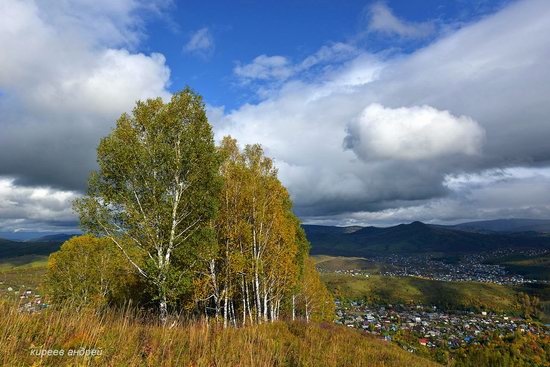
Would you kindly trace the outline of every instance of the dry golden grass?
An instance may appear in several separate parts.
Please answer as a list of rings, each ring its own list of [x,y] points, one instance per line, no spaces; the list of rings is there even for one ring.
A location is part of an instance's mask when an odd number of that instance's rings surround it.
[[[174,323],[172,327],[162,327],[156,322],[148,321],[131,310],[98,312],[91,310],[76,311],[73,307],[67,306],[54,308],[35,314],[21,313],[12,303],[0,303],[0,365],[5,366],[316,366],[436,366],[432,362],[412,355],[393,345],[346,328],[330,324],[307,324],[300,322],[279,322],[242,328],[224,328],[203,322],[183,324]],[[80,348],[101,350],[101,356],[67,356],[69,350],[80,350]],[[32,350],[64,350],[65,356],[37,356],[32,354]]]

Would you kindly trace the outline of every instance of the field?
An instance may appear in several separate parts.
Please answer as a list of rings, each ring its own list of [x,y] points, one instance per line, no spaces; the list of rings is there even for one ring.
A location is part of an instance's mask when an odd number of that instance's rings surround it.
[[[508,311],[518,311],[515,299],[515,291],[508,287],[494,284],[458,282],[444,282],[411,277],[385,277],[373,275],[367,278],[342,274],[324,273],[322,277],[328,287],[336,296],[350,299],[361,298],[373,303],[392,303],[415,304],[435,305],[441,308],[450,309],[462,309]]]
[[[312,257],[318,269],[321,269],[325,271],[348,270],[352,270],[361,269],[366,270],[375,271],[379,270],[377,264],[365,258],[359,257],[344,257],[321,255],[316,255]]]

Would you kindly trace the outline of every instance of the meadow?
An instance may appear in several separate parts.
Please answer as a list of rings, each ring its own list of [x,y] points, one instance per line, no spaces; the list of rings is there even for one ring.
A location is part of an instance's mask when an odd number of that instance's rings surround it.
[[[171,320],[169,326],[164,327],[154,318],[129,307],[123,310],[102,310],[82,309],[70,304],[52,307],[44,311],[31,314],[18,311],[13,303],[3,302],[0,306],[0,312],[3,316],[0,320],[0,365],[9,366],[105,366],[319,366],[436,366],[437,364],[404,351],[394,345],[347,328],[328,323],[285,322],[281,321],[241,328],[224,328],[220,325],[202,320],[194,322]],[[69,355],[70,351],[78,355]]]

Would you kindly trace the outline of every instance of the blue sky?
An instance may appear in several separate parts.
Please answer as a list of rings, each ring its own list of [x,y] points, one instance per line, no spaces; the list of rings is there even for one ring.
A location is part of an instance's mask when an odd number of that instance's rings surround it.
[[[225,105],[229,109],[236,108],[254,98],[254,93],[241,85],[232,72],[236,65],[249,62],[259,55],[282,55],[295,62],[304,59],[329,42],[349,42],[371,52],[409,53],[427,44],[441,33],[465,23],[472,22],[503,6],[504,0],[472,1],[425,0],[421,1],[323,1],[221,1],[211,2],[193,1],[177,2],[171,5],[162,17],[150,19],[145,31],[145,40],[138,49],[146,53],[159,52],[165,56],[171,71],[171,84],[169,89],[173,92],[188,84],[201,93],[210,105]],[[376,4],[383,4],[397,17],[405,22],[418,23],[428,22],[434,24],[434,31],[424,37],[402,39],[398,36],[372,33],[364,34],[368,28],[370,7]],[[211,45],[197,52],[185,52],[185,45],[198,31],[207,29]]]
[[[241,145],[259,143],[276,163],[281,181],[290,191],[295,211],[304,222],[346,225],[386,225],[417,220],[434,223],[452,223],[481,219],[514,218],[550,218],[550,104],[550,74],[547,67],[550,56],[550,4],[547,0],[301,1],[180,2],[167,0],[5,0],[0,3],[0,43],[4,49],[0,56],[0,231],[65,231],[76,228],[78,222],[70,203],[84,192],[89,171],[96,169],[95,152],[99,139],[110,132],[119,114],[131,110],[136,100],[157,97],[168,98],[187,84],[203,95],[216,140],[231,134]]]

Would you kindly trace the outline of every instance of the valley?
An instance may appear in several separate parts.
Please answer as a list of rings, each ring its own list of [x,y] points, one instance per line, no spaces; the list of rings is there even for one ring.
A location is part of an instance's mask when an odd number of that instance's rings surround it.
[[[508,354],[515,346],[521,346],[526,352],[525,363],[536,359],[548,345],[550,338],[550,312],[549,249],[545,246],[545,233],[517,234],[507,231],[496,236],[506,239],[503,248],[495,242],[495,232],[469,226],[456,226],[462,229],[444,229],[417,223],[384,229],[369,229],[370,234],[354,234],[362,231],[361,227],[319,227],[303,226],[311,242],[312,258],[323,282],[334,297],[336,308],[335,330],[337,344],[344,335],[360,344],[365,336],[365,348],[380,342],[397,349],[385,350],[396,361],[405,361],[410,354],[427,360],[422,361],[411,359],[409,365],[427,365],[430,358],[433,362],[458,366],[463,362],[467,365],[491,348],[500,348]],[[4,304],[16,304],[18,312],[28,315],[58,313],[52,309],[45,294],[44,284],[48,254],[58,249],[66,235],[38,241],[3,241],[0,246],[0,298]],[[320,343],[329,342],[322,330],[287,324],[261,330],[267,336],[274,332],[290,333],[282,338],[290,340],[294,332],[307,333],[308,338],[318,338]],[[482,239],[486,241],[476,246],[449,246],[458,239]],[[529,238],[531,246],[511,246],[519,238]],[[438,247],[433,241],[435,233],[446,245]],[[422,248],[418,243],[422,238],[427,244],[425,250],[411,251]],[[345,353],[344,345],[335,347],[338,353]],[[292,343],[304,343],[299,335]],[[285,353],[297,353],[292,348]],[[264,358],[283,358],[271,355]],[[222,358],[234,358],[228,354]],[[499,344],[504,339],[508,342]]]

